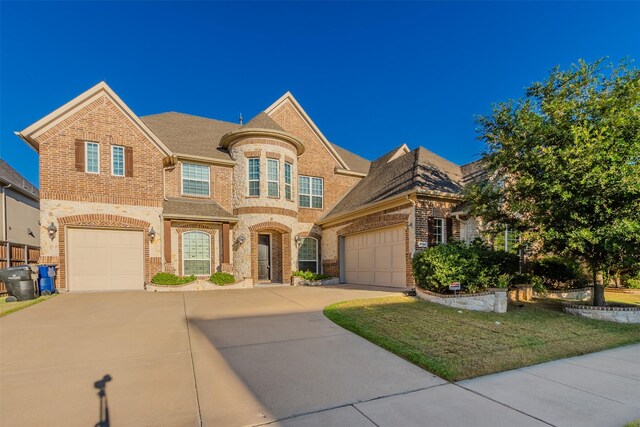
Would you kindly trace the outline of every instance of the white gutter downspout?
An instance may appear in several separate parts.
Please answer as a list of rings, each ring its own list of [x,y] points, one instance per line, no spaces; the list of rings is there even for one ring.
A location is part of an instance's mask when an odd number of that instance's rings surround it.
[[[6,194],[6,189],[10,188],[13,184],[6,184],[8,185],[3,185],[2,199],[3,217],[3,240],[8,241],[8,228],[7,215]]]

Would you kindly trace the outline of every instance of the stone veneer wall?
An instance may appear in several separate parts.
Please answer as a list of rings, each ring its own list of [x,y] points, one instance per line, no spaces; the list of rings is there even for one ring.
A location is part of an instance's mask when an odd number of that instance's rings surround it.
[[[423,300],[443,305],[450,307],[476,311],[503,313],[507,312],[507,299],[506,290],[492,290],[488,292],[474,294],[458,295],[442,295],[416,288],[416,293],[417,297]]]
[[[588,288],[573,289],[567,290],[549,291],[545,293],[534,293],[534,297],[538,298],[561,299],[568,299],[584,301],[588,301],[592,300],[593,292],[593,288],[587,287]]]
[[[619,323],[627,323],[640,324],[640,306],[614,307],[599,307],[580,305],[578,304],[564,303],[564,310],[566,313],[591,319],[601,320]]]

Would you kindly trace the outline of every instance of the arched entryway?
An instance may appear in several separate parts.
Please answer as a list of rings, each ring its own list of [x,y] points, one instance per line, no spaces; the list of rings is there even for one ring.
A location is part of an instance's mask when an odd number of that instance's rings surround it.
[[[264,222],[250,227],[251,241],[251,273],[254,283],[266,282],[275,283],[289,283],[291,279],[291,229],[279,223],[273,222]]]

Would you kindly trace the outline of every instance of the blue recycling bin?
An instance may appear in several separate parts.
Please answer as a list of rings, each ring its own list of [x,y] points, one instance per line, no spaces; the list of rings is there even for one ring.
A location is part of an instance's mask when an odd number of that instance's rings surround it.
[[[56,273],[56,264],[47,264],[43,265],[39,265],[38,268],[39,277],[38,279],[38,283],[40,295],[49,295],[57,292],[54,281]]]

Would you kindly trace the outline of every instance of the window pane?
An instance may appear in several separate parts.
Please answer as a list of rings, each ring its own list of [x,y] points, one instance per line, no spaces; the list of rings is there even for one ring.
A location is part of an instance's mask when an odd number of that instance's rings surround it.
[[[312,207],[315,208],[322,208],[322,197],[313,196],[312,199]]]
[[[259,181],[250,181],[249,184],[249,195],[252,196],[259,196],[260,192],[259,187]]]
[[[310,207],[310,196],[306,196],[301,194],[299,196],[299,205],[302,207]]]
[[[279,181],[278,161],[273,159],[268,159],[267,162],[267,177],[269,181]]]
[[[292,198],[292,190],[291,185],[289,185],[285,184],[285,198],[289,200],[293,199]]]
[[[277,182],[268,182],[268,195],[272,197],[278,197],[279,195],[279,187]]]
[[[209,167],[204,165],[199,165],[186,163],[182,163],[182,190],[183,194],[198,195],[202,195],[209,196]]]
[[[184,270],[184,275],[189,275],[193,274],[200,275],[209,275],[211,270],[210,265],[210,235],[202,232],[188,232],[183,235],[183,248]]]
[[[310,181],[309,177],[300,176],[299,179],[299,193],[307,195],[310,194]]]
[[[284,168],[285,176],[285,184],[291,185],[291,171],[292,167],[290,163],[285,163],[285,170]]]
[[[86,143],[86,172],[95,173],[99,173],[99,149],[98,144],[94,143]]]
[[[317,266],[317,262],[313,261],[299,261],[298,266],[298,270],[303,271],[310,271],[314,273],[318,273]]]
[[[312,195],[317,196],[322,196],[323,194],[323,182],[321,178],[312,178]]]
[[[120,146],[112,146],[112,174],[118,176],[124,176],[124,147]]]
[[[315,261],[317,260],[317,241],[312,238],[304,238],[298,252],[298,256],[299,260],[303,260],[308,261],[310,260]]]
[[[259,159],[255,158],[251,158],[250,160],[249,158],[249,179],[252,180],[258,180],[260,176],[260,170]]]

